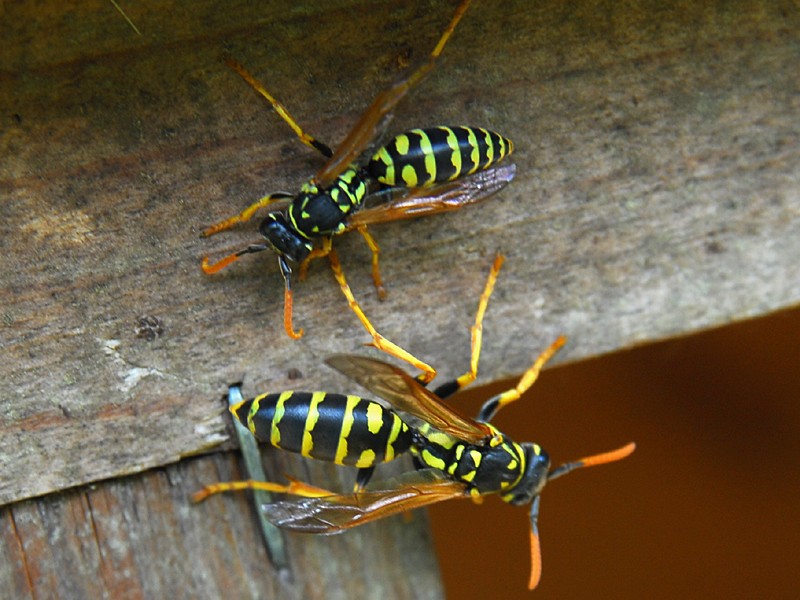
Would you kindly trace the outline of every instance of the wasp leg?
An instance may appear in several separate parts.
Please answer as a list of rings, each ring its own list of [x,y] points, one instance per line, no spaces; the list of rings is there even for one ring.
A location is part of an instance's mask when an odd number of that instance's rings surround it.
[[[288,336],[293,339],[297,339],[301,338],[304,332],[302,328],[296,332],[293,328],[293,294],[291,284],[291,276],[292,272],[290,267],[283,256],[279,256],[279,267],[284,278],[285,283],[284,304],[284,327]]]
[[[436,372],[434,368],[418,359],[380,334],[374,327],[364,313],[354,296],[345,278],[335,250],[331,249],[328,255],[329,262],[335,278],[347,300],[350,308],[371,336],[373,340],[372,345],[378,349],[410,364],[423,372],[418,378],[423,383],[427,383],[435,377]]]
[[[485,403],[479,413],[478,420],[485,422],[489,422],[504,406],[519,399],[523,393],[529,389],[536,381],[543,366],[566,342],[566,336],[560,336],[546,349],[540,354],[528,370],[524,373],[515,387],[492,398]]]
[[[471,349],[470,370],[456,379],[445,383],[437,387],[434,393],[441,398],[446,398],[463,388],[473,383],[477,377],[478,367],[482,343],[482,324],[489,300],[493,292],[499,272],[505,260],[503,254],[497,253],[494,260],[483,291],[480,297],[479,304],[474,323],[471,329]]]
[[[234,59],[228,57],[224,60],[228,66],[235,71],[255,90],[271,104],[273,108],[278,114],[290,127],[298,137],[302,143],[319,152],[328,159],[332,156],[333,152],[329,146],[317,140],[312,136],[304,132],[297,122],[290,114],[284,105],[270,94],[244,67]]]
[[[293,198],[293,195],[285,192],[277,192],[263,197],[248,207],[240,213],[206,228],[201,234],[201,237],[208,237],[222,231],[229,229],[238,224],[248,221],[258,210],[278,201]]]
[[[368,231],[366,225],[359,225],[357,229],[364,239],[372,252],[372,277],[380,300],[384,300],[387,294],[380,274],[379,261],[380,248],[372,235]]]
[[[386,291],[380,274],[379,263],[379,257],[380,249],[374,238],[368,231],[366,225],[359,225],[357,228],[358,232],[363,236],[372,253],[372,275],[379,299],[383,300],[386,296]],[[307,274],[309,263],[313,260],[328,256],[332,248],[332,238],[322,238],[322,246],[313,249],[300,265],[298,272],[298,276],[301,281],[304,280]]]
[[[332,240],[329,236],[325,238],[322,238],[322,246],[313,248],[312,250],[301,263],[298,270],[298,277],[301,281],[305,280],[307,273],[309,264],[312,260],[328,256],[332,248]]]
[[[470,4],[471,0],[462,0],[453,17],[426,61],[409,74],[378,95],[362,115],[333,155],[314,178],[318,184],[324,186],[328,184],[350,164],[354,161],[376,136],[385,122],[385,118],[412,87],[418,84],[434,66],[437,59],[452,35],[455,28]]]
[[[280,484],[268,482],[252,480],[225,482],[208,485],[192,495],[192,502],[200,502],[212,495],[223,492],[227,492],[249,490],[261,490],[274,493],[282,493],[311,498],[336,495],[334,492],[292,479],[289,484]]]
[[[358,493],[362,491],[366,487],[370,480],[375,470],[375,465],[370,467],[359,468],[357,474],[356,481],[354,487],[354,493]]]

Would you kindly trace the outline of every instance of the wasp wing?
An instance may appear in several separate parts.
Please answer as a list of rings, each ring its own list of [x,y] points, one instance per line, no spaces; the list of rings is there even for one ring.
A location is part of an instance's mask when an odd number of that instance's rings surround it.
[[[441,399],[401,369],[385,362],[370,358],[352,355],[335,355],[326,359],[326,363],[355,381],[366,389],[387,401],[394,407],[428,423],[437,429],[469,443],[478,444],[493,436],[493,430],[488,426],[463,415],[441,401]]]
[[[435,48],[425,61],[415,69],[397,81],[390,87],[379,94],[361,116],[359,120],[320,171],[313,178],[320,187],[327,187],[362,153],[385,126],[392,115],[392,111],[409,90],[420,82],[433,67],[436,61],[470,3],[470,0],[462,0]]]
[[[297,532],[328,535],[399,513],[458,497],[464,497],[468,485],[447,478],[439,472],[427,469],[407,473],[386,481],[376,483],[367,490],[359,493],[295,499],[266,504],[262,508],[269,521],[278,527]]]
[[[468,205],[477,203],[500,191],[515,177],[516,167],[512,162],[428,188],[414,188],[399,198],[364,209],[349,216],[347,222],[347,230],[363,225],[414,218],[456,210]],[[381,191],[375,195],[387,192]]]

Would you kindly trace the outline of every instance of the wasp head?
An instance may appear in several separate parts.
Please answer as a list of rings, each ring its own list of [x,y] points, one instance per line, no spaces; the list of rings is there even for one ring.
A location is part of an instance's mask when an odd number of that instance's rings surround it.
[[[287,221],[284,213],[279,212],[268,215],[259,226],[259,231],[278,254],[293,262],[300,263],[308,256],[312,249],[312,245],[309,241],[298,234],[296,230]]]
[[[547,480],[550,463],[549,455],[538,445],[531,443],[521,443],[526,461],[526,468],[518,482],[507,494],[503,495],[503,500],[513,505],[522,505],[530,503],[541,491]]]

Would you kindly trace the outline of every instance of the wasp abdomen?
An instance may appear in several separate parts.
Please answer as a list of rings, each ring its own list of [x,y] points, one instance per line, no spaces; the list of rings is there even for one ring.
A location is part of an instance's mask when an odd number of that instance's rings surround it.
[[[374,154],[366,168],[368,174],[383,184],[390,186],[419,187],[441,183],[485,169],[501,160],[512,152],[514,143],[495,132],[481,128],[461,126],[449,127],[442,126],[424,129],[414,129],[398,135]]]
[[[407,450],[412,442],[412,431],[395,412],[373,401],[356,396],[319,392],[284,392],[279,394],[264,394],[233,407],[231,412],[260,440],[281,449],[298,453],[306,457],[359,467],[368,467],[381,462],[388,462]]]

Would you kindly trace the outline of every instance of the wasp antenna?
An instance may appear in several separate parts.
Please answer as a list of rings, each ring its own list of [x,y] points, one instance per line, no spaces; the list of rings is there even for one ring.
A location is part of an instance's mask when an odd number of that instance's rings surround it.
[[[562,465],[551,471],[546,478],[550,481],[574,470],[581,468],[595,466],[617,461],[621,460],[632,454],[636,447],[635,443],[631,442],[622,447],[611,451],[590,456],[568,463]]]
[[[540,500],[540,496],[536,496],[533,501],[530,512],[530,518],[531,524],[530,537],[531,571],[528,586],[529,591],[535,589],[540,582],[542,570],[541,551],[537,524]]]
[[[225,268],[238,259],[240,254],[235,253],[225,257],[214,263],[209,263],[208,257],[203,257],[201,264],[202,271],[206,274],[214,274]]]

